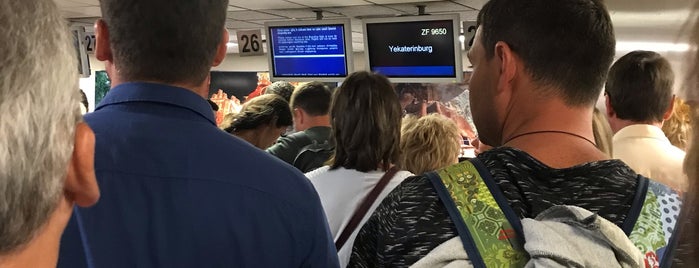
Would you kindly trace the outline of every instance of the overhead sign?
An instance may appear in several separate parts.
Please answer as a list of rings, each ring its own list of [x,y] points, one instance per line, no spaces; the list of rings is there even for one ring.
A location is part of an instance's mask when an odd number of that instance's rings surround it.
[[[237,32],[238,47],[240,56],[246,56],[263,55],[264,53],[262,43],[262,38],[261,29],[256,29],[258,30],[238,31]]]
[[[463,21],[462,24],[463,34],[465,38],[464,41],[464,47],[467,52],[471,47],[472,47],[477,28],[476,23],[476,21]]]

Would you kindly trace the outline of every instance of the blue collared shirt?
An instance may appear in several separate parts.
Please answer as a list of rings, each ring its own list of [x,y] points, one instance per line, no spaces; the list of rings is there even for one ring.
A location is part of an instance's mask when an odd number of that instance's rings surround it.
[[[312,185],[299,171],[253,146],[218,129],[210,106],[203,98],[188,90],[160,84],[144,83],[126,83],[113,88],[92,114],[84,117],[96,135],[95,166],[101,197],[95,207],[77,208],[62,238],[58,267],[338,267],[337,256],[319,198]]]

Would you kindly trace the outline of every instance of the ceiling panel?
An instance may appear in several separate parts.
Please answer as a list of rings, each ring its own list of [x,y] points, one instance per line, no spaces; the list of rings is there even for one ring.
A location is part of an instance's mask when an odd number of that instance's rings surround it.
[[[246,11],[236,11],[228,12],[228,19],[241,20],[245,21],[252,20],[266,20],[281,19],[285,19],[285,17],[280,16],[272,14],[265,13],[254,11],[250,11],[244,10]]]
[[[309,7],[333,7],[348,6],[367,5],[372,3],[362,0],[344,0],[340,1],[334,0],[292,0],[293,2]]]
[[[409,0],[367,0],[373,3],[380,4],[408,4],[412,3],[416,5],[419,4],[425,4],[426,2],[443,1],[445,0],[425,0],[421,1]]]
[[[226,28],[235,30],[238,29],[252,29],[263,28],[263,25],[257,23],[253,23],[245,21],[230,20],[226,20]]]
[[[233,6],[231,6],[229,5],[227,9],[227,11],[238,11],[245,10],[245,9]]]
[[[418,4],[426,5],[426,12],[432,14],[459,13],[462,21],[475,20],[478,12],[471,8],[480,9],[488,0],[326,0],[229,0],[227,25],[234,37],[235,30],[262,29],[265,21],[280,21],[298,19],[315,19],[314,9],[322,9],[325,19],[351,17],[352,31],[352,40],[355,50],[363,49],[362,25],[360,18],[383,17],[416,14]],[[660,42],[666,43],[686,42],[680,31],[690,13],[689,8],[696,0],[605,0],[606,5],[609,9],[619,41]],[[73,23],[83,24],[90,28],[96,18],[101,15],[98,0],[54,0],[60,8],[62,15]]]
[[[229,30],[229,44],[233,44],[237,45],[237,31],[235,30]],[[264,43],[266,39],[266,36],[263,31],[260,38]],[[249,28],[248,30],[250,30]]]
[[[310,19],[316,19],[316,13],[312,9],[306,8],[302,9],[283,9],[265,10],[261,10],[262,12],[274,14],[279,16],[286,17],[293,19],[299,19],[303,20]],[[328,19],[337,18],[341,18],[345,16],[330,12],[323,12],[323,18]]]
[[[456,12],[457,13],[460,15],[460,20],[463,21],[476,21],[479,11],[464,11],[460,12]],[[455,13],[455,12],[446,12],[442,13],[438,12],[432,13],[436,15],[440,14]]]
[[[361,18],[364,17],[374,17],[378,16],[385,17],[389,17],[404,14],[406,13],[404,12],[383,6],[379,5],[366,5],[362,6],[356,6],[336,8],[325,8],[328,10],[342,14],[349,17]]]
[[[101,11],[99,6],[84,6],[80,7],[60,8],[61,13],[64,17],[69,18],[73,18],[96,17],[101,17]]]
[[[667,0],[663,1],[649,0],[616,0],[614,1],[605,1],[605,4],[610,11],[615,10],[619,11],[634,12],[656,12],[666,10],[686,10],[691,7],[695,0]]]
[[[451,0],[451,1],[461,5],[467,6],[475,9],[480,10],[482,7],[488,0]]]
[[[86,5],[99,6],[99,0],[70,0],[71,2],[80,3]]]
[[[428,13],[432,15],[453,14],[459,14],[459,17],[460,21],[476,21],[477,17],[479,11],[461,11],[457,12],[453,11],[442,11],[438,12],[430,12]]]
[[[453,2],[447,1],[442,1],[438,2],[433,2],[421,3],[426,5],[425,12],[429,14],[437,13],[450,12],[454,13],[458,12],[467,11],[473,11],[474,9],[463,5],[457,4]],[[411,14],[418,14],[418,9],[415,4],[395,4],[393,5],[386,5],[389,7],[401,10]]]
[[[68,0],[59,0],[61,1],[56,1],[56,2],[60,9],[63,9],[77,7],[91,6],[92,5],[83,3],[79,2],[76,2]]]
[[[303,8],[304,6],[288,1],[272,0],[229,0],[229,5],[251,10],[272,9],[288,9]]]

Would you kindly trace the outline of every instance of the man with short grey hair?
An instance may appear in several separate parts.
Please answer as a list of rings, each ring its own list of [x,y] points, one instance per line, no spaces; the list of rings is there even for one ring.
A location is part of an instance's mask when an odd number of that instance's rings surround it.
[[[50,0],[0,0],[0,41],[0,89],[0,193],[0,267],[51,267],[56,265],[60,237],[73,211],[73,205],[90,206],[100,197],[94,175],[93,162],[95,137],[91,129],[81,122],[77,66],[66,23],[61,17],[54,2]]]

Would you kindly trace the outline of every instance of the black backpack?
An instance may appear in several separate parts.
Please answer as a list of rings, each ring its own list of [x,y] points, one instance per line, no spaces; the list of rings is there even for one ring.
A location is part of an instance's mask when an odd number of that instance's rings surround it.
[[[313,140],[311,144],[302,147],[298,154],[296,156],[293,162],[293,165],[304,173],[314,170],[324,165],[327,160],[332,156],[334,149],[334,145],[326,140],[320,144],[317,140]]]

